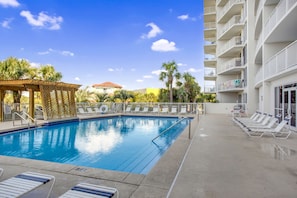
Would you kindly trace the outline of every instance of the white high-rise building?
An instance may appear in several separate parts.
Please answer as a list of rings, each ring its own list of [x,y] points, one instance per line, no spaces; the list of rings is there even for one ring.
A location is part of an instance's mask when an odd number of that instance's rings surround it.
[[[246,103],[245,109],[251,114],[257,110],[271,114],[275,116],[280,114],[283,119],[289,113],[292,117],[290,124],[296,128],[297,56],[297,0],[204,0],[204,52],[205,56],[204,63],[205,73],[204,77],[205,85],[204,89],[205,93],[215,93],[218,101],[224,103]]]

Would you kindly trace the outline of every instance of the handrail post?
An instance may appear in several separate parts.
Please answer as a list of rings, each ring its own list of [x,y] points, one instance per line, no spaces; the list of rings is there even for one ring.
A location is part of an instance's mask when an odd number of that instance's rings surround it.
[[[191,121],[189,120],[188,119],[189,123],[189,134],[188,138],[191,139]]]

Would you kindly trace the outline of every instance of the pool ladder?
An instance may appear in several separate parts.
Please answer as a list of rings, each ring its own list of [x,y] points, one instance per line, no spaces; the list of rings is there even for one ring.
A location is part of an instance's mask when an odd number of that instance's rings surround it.
[[[37,126],[37,122],[36,119],[32,118],[30,115],[25,112],[20,113],[22,114],[15,112],[12,114],[13,126],[15,126],[15,124],[16,116],[20,117],[21,121],[21,125],[22,125],[24,120],[28,126],[29,129],[30,127],[30,123],[34,123],[35,125],[36,126]]]
[[[159,135],[152,139],[152,141],[153,141],[165,133],[170,129],[182,121],[188,118],[186,117],[182,117],[181,119],[177,121],[169,127],[160,133]]]

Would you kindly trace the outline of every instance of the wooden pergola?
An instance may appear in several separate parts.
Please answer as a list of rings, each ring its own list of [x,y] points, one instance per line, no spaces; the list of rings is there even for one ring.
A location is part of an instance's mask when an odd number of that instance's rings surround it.
[[[3,121],[3,107],[5,92],[8,91],[29,91],[29,115],[34,118],[34,110],[35,112],[34,103],[34,92],[40,92],[42,105],[43,115],[44,120],[51,120],[77,116],[76,111],[75,97],[75,93],[81,85],[65,83],[61,82],[52,82],[37,80],[0,80],[0,121]]]

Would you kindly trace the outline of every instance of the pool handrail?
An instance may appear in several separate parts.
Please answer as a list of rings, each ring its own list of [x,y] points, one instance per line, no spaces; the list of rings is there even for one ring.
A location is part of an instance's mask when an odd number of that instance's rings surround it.
[[[21,114],[17,112],[13,112],[12,121],[13,119],[13,126],[15,126],[15,119],[16,121],[15,116],[16,115],[21,118],[21,124],[23,124],[22,121],[26,121],[26,125],[27,123],[29,128],[30,126],[30,121],[35,124],[35,126],[37,125],[36,120],[37,119],[32,118],[30,115],[23,111],[22,114]],[[23,116],[27,116],[28,119],[25,119],[27,118]]]
[[[184,120],[185,119],[189,117],[183,117],[174,123],[169,127],[163,131],[158,135],[154,138],[151,140],[153,141],[162,135],[177,124]]]

